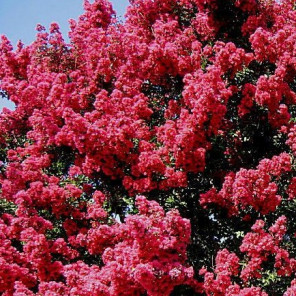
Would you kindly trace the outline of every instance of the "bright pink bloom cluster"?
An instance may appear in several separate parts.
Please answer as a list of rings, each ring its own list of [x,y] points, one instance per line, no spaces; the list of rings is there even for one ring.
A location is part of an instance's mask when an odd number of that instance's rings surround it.
[[[263,228],[264,226],[264,221],[258,219],[252,227],[253,232],[248,233],[246,234],[240,247],[240,251],[246,253],[248,257],[247,265],[243,268],[240,275],[243,280],[247,281],[251,278],[261,277],[262,263],[268,260],[268,256],[273,255],[275,260],[274,266],[279,276],[289,276],[295,272],[296,264],[296,260],[289,257],[289,252],[279,246],[282,241],[286,232],[286,216],[281,216],[269,229],[269,233],[265,232]]]
[[[116,223],[112,225],[99,224],[94,220],[90,229],[81,228],[72,220],[64,221],[64,228],[68,236],[68,244],[63,238],[53,239],[48,239],[45,232],[53,227],[47,220],[35,217],[29,218],[4,215],[1,221],[1,292],[5,295],[17,295],[20,286],[25,290],[35,287],[39,281],[39,293],[46,295],[78,295],[91,295],[132,295],[137,295],[141,292],[147,291],[149,295],[169,295],[176,285],[193,283],[193,269],[186,264],[186,247],[190,239],[190,224],[188,220],[181,218],[177,211],[172,211],[165,214],[162,208],[154,201],[149,202],[143,197],[138,197],[136,203],[140,214],[127,217],[124,223]],[[80,249],[85,247],[90,254],[102,255],[103,266],[89,265],[79,259],[76,263],[62,264],[65,259],[67,263],[82,257]],[[99,193],[95,193],[94,201],[103,196]],[[66,285],[59,281],[62,276],[66,279]],[[54,259],[62,255],[63,261]]]
[[[242,169],[236,173],[229,173],[225,178],[222,189],[219,192],[214,188],[207,192],[201,195],[200,203],[204,206],[210,203],[215,203],[227,209],[230,216],[238,213],[240,209],[244,209],[250,206],[263,214],[266,214],[276,210],[276,207],[280,204],[282,197],[277,194],[278,188],[275,182],[272,182],[272,178],[279,179],[283,173],[291,172],[291,159],[288,153],[283,153],[278,156],[275,156],[271,159],[262,159],[256,169],[257,170],[251,169],[250,170]]]

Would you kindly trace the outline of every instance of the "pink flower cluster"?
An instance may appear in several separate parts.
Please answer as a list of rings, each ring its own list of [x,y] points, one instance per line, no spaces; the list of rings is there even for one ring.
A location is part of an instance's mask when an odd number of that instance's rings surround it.
[[[0,250],[1,278],[1,286],[0,291],[6,295],[22,295],[17,290],[22,289],[30,294],[29,289],[37,286],[40,295],[90,295],[91,292],[95,295],[137,295],[147,290],[148,295],[169,295],[176,285],[185,284],[193,285],[193,269],[186,264],[186,247],[190,240],[190,224],[188,220],[181,218],[177,211],[172,211],[165,214],[163,210],[156,202],[147,200],[143,197],[138,197],[136,203],[139,210],[139,214],[126,217],[125,223],[116,223],[112,225],[101,224],[97,222],[98,215],[101,219],[101,207],[96,215],[91,215],[92,226],[88,229],[80,228],[73,219],[64,221],[64,228],[67,234],[67,242],[62,238],[48,239],[47,231],[52,230],[53,225],[48,221],[36,216],[29,218],[20,215],[16,217],[6,214],[1,218],[1,246]],[[97,265],[89,265],[79,259],[82,255],[80,249],[85,247],[91,255],[97,254],[102,256],[103,264],[101,268]],[[102,194],[97,192],[94,197],[94,201],[102,202]],[[57,256],[62,256],[63,261],[57,260]],[[60,280],[64,278],[66,285]],[[73,259],[76,263],[70,263]],[[80,218],[80,223],[84,222]],[[94,210],[92,205],[92,214]]]
[[[261,278],[262,265],[264,261],[268,261],[268,256],[273,255],[275,260],[274,266],[279,276],[289,276],[295,272],[296,264],[296,260],[290,256],[288,251],[280,247],[280,244],[283,240],[283,238],[286,233],[286,216],[281,216],[269,229],[269,233],[265,232],[263,228],[265,224],[263,220],[257,220],[255,224],[252,227],[252,232],[246,234],[240,247],[240,251],[246,253],[248,258],[246,266],[242,269],[240,277],[245,281],[247,281],[251,278]]]
[[[278,188],[276,182],[272,181],[275,178],[280,179],[281,175],[291,171],[291,159],[290,155],[286,153],[283,153],[278,156],[275,156],[271,159],[262,159],[256,169],[241,169],[236,174],[232,172],[228,174],[225,178],[222,188],[219,193],[215,187],[205,193],[201,194],[200,199],[201,205],[206,206],[211,203],[217,204],[227,209],[229,216],[236,215],[241,210],[243,210],[250,206],[255,210],[265,215],[276,210],[280,203],[282,198],[278,193],[277,195]]]
[[[252,232],[247,233],[244,237],[239,251],[246,254],[243,264],[240,264],[240,259],[235,253],[231,253],[226,249],[219,251],[215,260],[215,268],[213,272],[209,272],[203,267],[199,273],[204,276],[204,288],[206,295],[250,295],[267,296],[267,294],[258,287],[241,288],[239,284],[234,284],[234,280],[239,277],[245,284],[254,279],[262,277],[263,263],[269,260],[270,256],[274,256],[274,267],[278,276],[290,276],[295,273],[296,263],[295,259],[290,257],[289,251],[281,247],[286,231],[286,216],[280,216],[267,232],[263,229],[265,224],[263,220],[257,220],[252,227]],[[292,287],[288,289],[285,295],[292,295],[293,287],[292,281]],[[242,269],[239,265],[243,265]]]

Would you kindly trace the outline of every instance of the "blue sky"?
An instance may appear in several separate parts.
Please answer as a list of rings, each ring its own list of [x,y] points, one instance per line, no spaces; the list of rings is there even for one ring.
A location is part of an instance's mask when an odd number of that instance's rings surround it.
[[[66,36],[69,28],[68,23],[69,18],[77,19],[79,15],[81,15],[83,11],[83,0],[0,0],[0,35],[6,35],[14,46],[20,38],[24,44],[30,44],[35,38],[36,33],[35,28],[38,23],[43,24],[47,29],[51,23],[54,22],[58,23],[64,36]],[[124,16],[126,8],[128,4],[128,0],[111,0],[113,6],[116,11],[118,16]],[[10,108],[14,105],[0,98],[0,110],[5,106]]]

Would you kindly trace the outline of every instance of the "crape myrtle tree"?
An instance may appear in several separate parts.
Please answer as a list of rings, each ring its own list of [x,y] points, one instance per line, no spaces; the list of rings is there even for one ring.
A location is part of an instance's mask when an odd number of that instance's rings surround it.
[[[0,210],[0,294],[4,296],[58,295],[83,296],[149,295],[154,296],[176,295],[253,296],[278,295],[292,296],[296,294],[296,162],[296,13],[294,0],[131,0],[124,21],[119,22],[108,0],[84,1],[85,13],[76,21],[70,20],[69,45],[64,41],[57,24],[52,24],[48,32],[38,24],[36,41],[26,47],[20,42],[15,50],[3,35],[0,45],[0,94],[16,104],[15,110],[4,109],[0,116],[0,181],[1,187]]]

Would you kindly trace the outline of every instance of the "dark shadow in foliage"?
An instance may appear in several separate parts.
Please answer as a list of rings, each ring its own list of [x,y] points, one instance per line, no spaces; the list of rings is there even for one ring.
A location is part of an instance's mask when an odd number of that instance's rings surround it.
[[[237,47],[241,47],[248,51],[252,50],[251,49],[251,45],[249,41],[247,36],[242,36],[241,29],[242,26],[248,18],[248,14],[244,12],[240,9],[235,6],[235,1],[218,0],[217,3],[218,8],[214,12],[214,19],[218,21],[221,25],[220,29],[217,35],[216,34],[216,39],[220,40],[224,42],[231,42],[235,43]]]
[[[178,285],[180,286],[176,286],[173,291],[170,295],[171,296],[197,296],[202,294],[197,293],[190,287],[186,285]]]
[[[68,172],[69,168],[74,164],[75,156],[75,152],[71,147],[65,146],[60,146],[53,148],[49,147],[48,153],[51,155],[51,166],[47,169],[47,173],[51,175],[60,176],[65,176]]]

